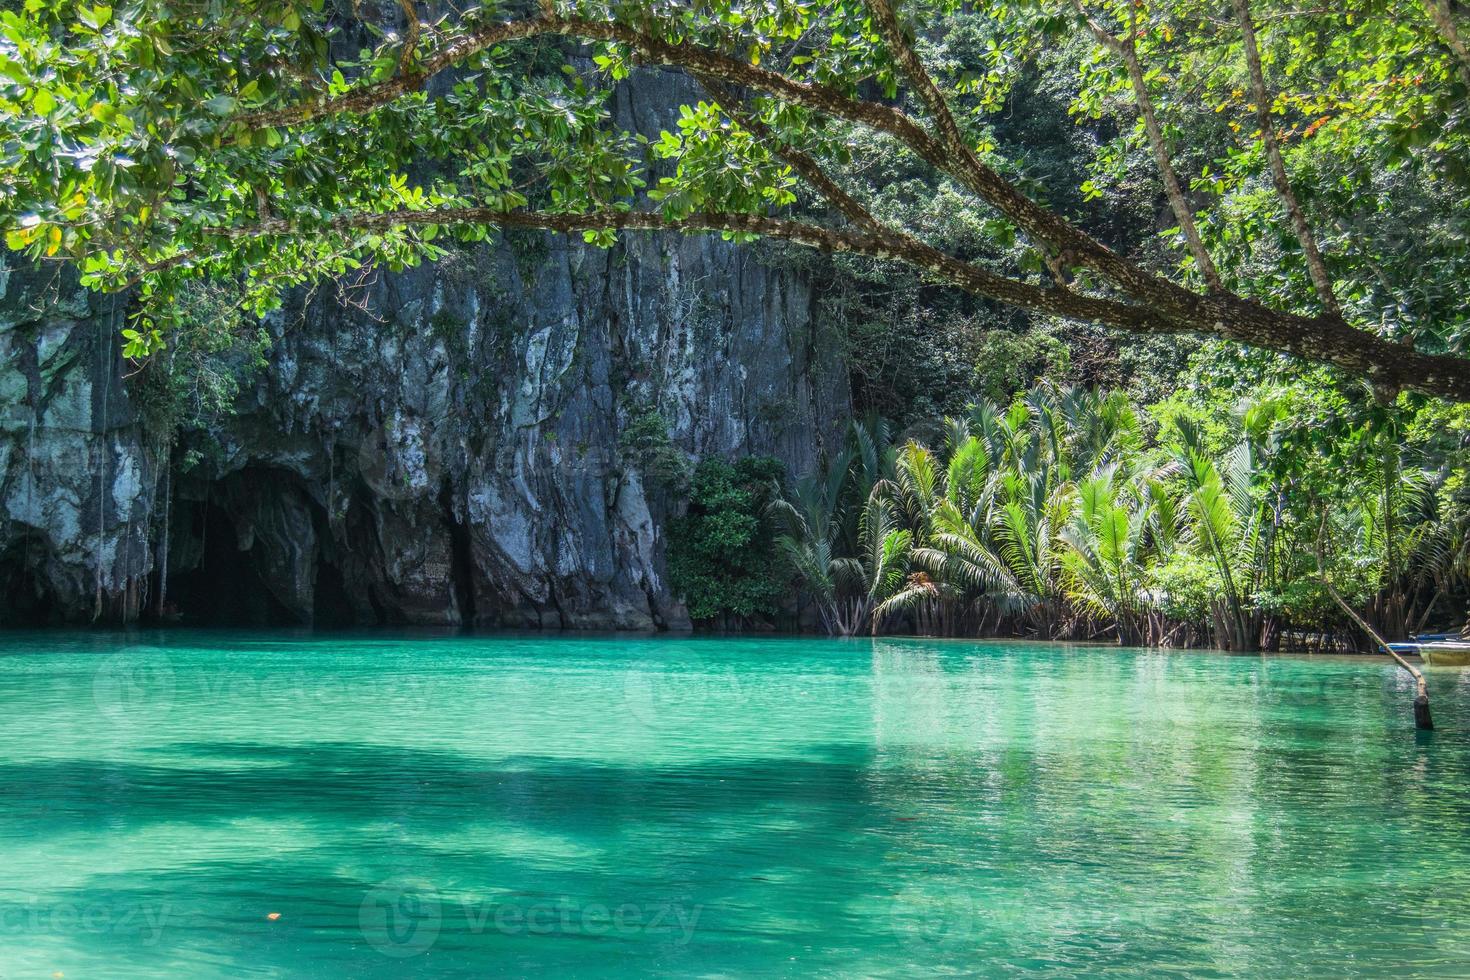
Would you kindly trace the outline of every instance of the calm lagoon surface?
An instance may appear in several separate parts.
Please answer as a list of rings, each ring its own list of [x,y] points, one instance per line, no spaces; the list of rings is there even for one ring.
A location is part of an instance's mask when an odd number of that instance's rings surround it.
[[[488,975],[871,976],[1470,976],[1470,686],[1457,671],[1430,671],[1437,732],[1415,735],[1409,682],[1385,659],[1254,657],[1018,643],[881,639],[450,636],[174,632],[0,634],[0,977],[480,977]]]

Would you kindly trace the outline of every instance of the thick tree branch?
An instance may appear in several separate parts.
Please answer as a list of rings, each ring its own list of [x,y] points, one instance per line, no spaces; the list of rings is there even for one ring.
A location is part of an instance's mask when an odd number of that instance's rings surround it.
[[[894,6],[889,0],[867,0],[874,23],[893,57],[908,79],[939,131],[941,141],[948,153],[960,161],[965,169],[983,180],[993,171],[982,163],[964,136],[942,92],[924,67],[916,52],[905,36]],[[1066,243],[1048,238],[1046,242],[1059,249]]]
[[[1276,136],[1271,112],[1272,98],[1266,85],[1249,0],[1233,0],[1234,11],[1242,34],[1243,47],[1250,76],[1259,128],[1277,192],[1287,212],[1302,249],[1309,274],[1323,307],[1329,314],[1341,315],[1329,276],[1314,234],[1290,184]]]
[[[1128,35],[1123,38],[1116,37],[1101,26],[1085,9],[1081,0],[1071,0],[1073,8],[1081,16],[1096,39],[1124,64],[1170,206],[1185,238],[1187,246],[1209,287],[1217,291],[1223,288],[1218,272],[1199,234],[1193,212],[1187,202],[1159,123],[1138,57],[1136,42],[1136,7]]]
[[[990,183],[995,172],[983,164],[963,135],[943,93],[923,65],[916,52],[905,36],[895,8],[889,0],[867,0],[873,22],[895,60],[924,104],[926,111],[939,129],[941,142],[948,154],[958,165],[958,173],[954,164],[945,167],[983,197],[987,194],[982,188]],[[1068,238],[1045,233],[1018,221],[1035,243],[1054,282],[1064,289],[1067,283],[1067,269],[1062,257],[1075,255]],[[1086,263],[1105,272],[1095,261]],[[1004,206],[992,201],[996,206],[1009,215]],[[1115,271],[1104,273],[1117,280]]]
[[[701,213],[674,220],[655,213],[609,210],[577,215],[475,208],[450,208],[346,215],[302,229],[283,217],[243,228],[207,229],[205,233],[231,238],[328,232],[379,231],[414,225],[470,225],[533,228],[565,233],[604,230],[721,231],[777,238],[821,250],[904,262],[939,280],[972,293],[1027,310],[1142,333],[1203,333],[1332,365],[1351,374],[1367,377],[1378,387],[1410,389],[1458,401],[1470,401],[1470,364],[1453,355],[1427,355],[1355,329],[1333,315],[1311,318],[1282,313],[1227,293],[1203,296],[1195,309],[1183,317],[1149,306],[1128,304],[1059,288],[1046,288],[990,273],[898,232],[832,229],[782,218],[727,212]]]
[[[610,212],[579,216],[497,212],[480,209],[356,216],[350,227],[381,227],[420,223],[472,223],[545,228],[550,230],[625,229],[721,230],[773,236],[817,248],[901,260],[970,292],[1030,310],[1142,332],[1200,332],[1325,363],[1368,378],[1381,389],[1405,388],[1470,402],[1470,364],[1454,355],[1423,355],[1347,325],[1330,305],[1326,316],[1311,318],[1282,313],[1226,292],[1200,295],[1136,266],[1025,195],[969,152],[957,154],[898,108],[857,99],[829,86],[806,83],[691,43],[667,41],[622,24],[545,14],[536,18],[483,26],[419,60],[415,73],[366,85],[335,98],[311,100],[296,106],[236,117],[245,126],[291,125],[341,112],[366,112],[421,89],[432,76],[497,43],[541,35],[558,35],[623,44],[645,62],[674,66],[736,88],[758,92],[891,135],[1012,219],[1023,232],[1042,242],[1061,243],[1068,260],[1097,271],[1117,285],[1130,301],[1126,303],[1078,294],[1065,288],[1044,288],[989,273],[890,229],[877,229],[856,219],[856,211],[838,204],[861,230],[837,231],[788,220],[750,215],[697,215],[676,223],[646,213]],[[1324,274],[1316,250],[1314,281]],[[285,233],[286,225],[263,228],[268,233]],[[825,194],[842,189],[813,183]],[[820,164],[810,161],[811,172],[820,174]],[[1276,171],[1284,177],[1278,149]],[[874,0],[891,13],[887,0]],[[1263,130],[1275,141],[1267,121]]]
[[[949,174],[1016,223],[1021,230],[1039,241],[1057,244],[1071,259],[1104,275],[1137,299],[1182,312],[1192,307],[1198,296],[1178,285],[1138,267],[1018,190],[1003,176],[983,164],[969,150],[958,156],[900,109],[857,99],[829,86],[806,83],[688,42],[669,42],[623,24],[557,15],[547,15],[530,19],[493,24],[472,31],[422,61],[416,73],[370,84],[338,97],[313,99],[295,106],[241,115],[235,121],[249,128],[294,125],[338,113],[370,111],[422,88],[432,76],[496,44],[543,35],[556,35],[626,44],[646,62],[681,67],[695,75],[707,75],[735,85],[765,92],[784,100],[894,136],[932,165]]]
[[[405,28],[406,36],[399,63],[400,73],[408,73],[410,64],[416,52],[421,31],[420,23],[414,0],[397,0],[404,14],[406,22]]]
[[[946,262],[954,262],[953,257],[937,252],[910,234],[882,223],[865,207],[826,174],[819,163],[802,151],[786,143],[757,117],[744,109],[742,99],[717,79],[700,74],[700,82],[731,118],[751,132],[771,142],[777,155],[788,161],[797,172],[825,199],[832,204],[859,228],[901,249],[926,250]],[[1053,259],[1047,263],[1058,291],[1070,292],[1058,262]]]
[[[905,37],[894,6],[889,0],[867,0],[873,21],[895,61],[902,70],[939,131],[941,141],[948,153],[961,161],[965,169],[981,175],[988,169],[979,159],[961,131],[942,92],[924,67],[915,50]],[[1060,250],[1063,242],[1048,239],[1044,242]]]

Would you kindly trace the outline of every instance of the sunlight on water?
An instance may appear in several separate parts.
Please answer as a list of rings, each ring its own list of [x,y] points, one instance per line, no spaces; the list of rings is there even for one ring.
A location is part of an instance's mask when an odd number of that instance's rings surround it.
[[[1383,660],[1230,657],[1043,645],[904,640],[307,636],[174,632],[128,634],[9,634],[0,639],[0,833],[7,867],[0,881],[0,977],[476,977],[488,975],[930,975],[1470,976],[1470,689],[1457,671],[1431,673],[1437,733],[1413,732],[1408,684]]]

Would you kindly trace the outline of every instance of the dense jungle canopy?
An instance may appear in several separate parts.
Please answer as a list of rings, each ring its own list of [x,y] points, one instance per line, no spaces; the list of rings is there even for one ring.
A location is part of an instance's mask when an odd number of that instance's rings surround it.
[[[86,285],[127,294],[132,320],[122,339],[144,382],[161,377],[173,429],[224,410],[262,353],[243,316],[271,311],[290,287],[439,259],[500,235],[568,233],[609,248],[624,234],[677,230],[747,241],[763,263],[802,268],[819,287],[821,329],[841,331],[859,419],[805,481],[788,480],[774,460],[693,461],[671,444],[655,408],[628,422],[618,450],[688,509],[670,529],[669,574],[697,621],[746,624],[801,612],[831,631],[1001,632],[1244,648],[1358,641],[1328,583],[1388,634],[1457,623],[1470,583],[1470,247],[1470,17],[1452,0],[1385,0],[1319,5],[1262,0],[1101,0],[454,4],[142,0],[113,7],[62,0],[9,0],[0,16],[0,221],[8,246],[35,262],[79,265]],[[689,95],[657,137],[620,126],[613,103],[632,72],[671,72]]]
[[[270,306],[282,285],[343,273],[365,262],[410,263],[438,256],[452,238],[476,240],[508,226],[559,230],[611,245],[617,230],[669,229],[767,237],[909,265],[929,280],[1022,310],[1149,334],[1205,334],[1322,362],[1369,380],[1383,398],[1408,390],[1470,400],[1465,341],[1466,97],[1470,76],[1464,21],[1451,0],[1296,5],[1267,0],[944,2],[545,2],[472,5],[153,0],[111,6],[60,0],[19,0],[0,15],[0,221],[11,249],[79,262],[92,285],[140,290],[142,319],[129,337],[135,356],[164,345],[179,285],[197,276],[234,281],[257,309]],[[646,64],[686,72],[704,92],[658,140],[641,139],[611,123],[608,94],[629,71]],[[1064,90],[1069,110],[1096,137],[1061,170],[1014,138],[1021,88]],[[1154,235],[1127,236],[1097,206],[1143,185],[1158,189]]]

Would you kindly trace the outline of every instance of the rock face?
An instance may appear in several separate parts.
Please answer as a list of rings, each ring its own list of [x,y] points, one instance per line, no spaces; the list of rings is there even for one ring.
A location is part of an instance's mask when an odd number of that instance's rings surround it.
[[[13,271],[0,277],[0,403],[6,420],[0,458],[5,523],[0,529],[0,623],[29,618],[128,619],[166,606],[195,621],[322,624],[464,624],[550,628],[680,628],[689,621],[664,579],[664,527],[681,496],[626,433],[665,429],[670,444],[688,458],[773,453],[796,474],[810,469],[849,411],[847,380],[835,340],[816,328],[811,291],[799,275],[763,265],[759,253],[710,236],[630,237],[607,251],[555,236],[534,235],[454,253],[437,264],[296,298],[265,324],[273,341],[265,367],[232,416],[208,435],[219,447],[209,462],[183,473],[176,451],[170,465],[132,408],[117,345],[121,305],[113,297],[89,297],[53,274]],[[657,120],[633,93],[622,94],[619,114],[656,132]],[[677,104],[677,94],[654,92],[658,106]]]
[[[123,306],[112,298],[91,296],[77,287],[75,276],[62,269],[12,271],[0,263],[0,531],[0,622],[92,617],[122,619],[136,614],[150,564],[149,543],[157,454],[148,452],[145,433],[135,420],[123,382],[118,340]]]

